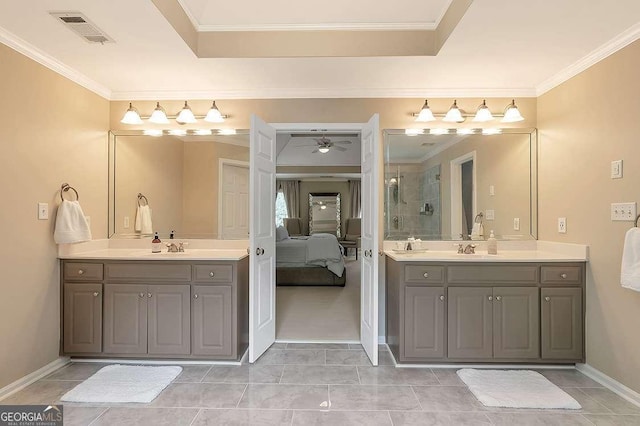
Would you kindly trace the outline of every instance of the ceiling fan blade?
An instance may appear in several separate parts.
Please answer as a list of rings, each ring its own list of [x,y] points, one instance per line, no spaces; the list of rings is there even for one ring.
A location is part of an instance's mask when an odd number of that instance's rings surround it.
[[[347,151],[347,148],[346,148],[339,146],[333,146],[332,148],[342,152]]]
[[[344,140],[342,141],[338,141],[332,142],[335,144],[352,144],[352,142],[348,140]]]
[[[317,153],[320,151],[317,149],[314,150],[310,153],[314,154],[312,153]]]

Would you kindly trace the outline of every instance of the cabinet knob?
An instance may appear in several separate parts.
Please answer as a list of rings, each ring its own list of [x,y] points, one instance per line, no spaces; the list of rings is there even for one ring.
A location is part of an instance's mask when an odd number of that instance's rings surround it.
[[[78,271],[78,275],[82,275],[84,274],[84,270],[83,269],[79,269]]]
[[[144,293],[139,293],[139,297],[142,298],[144,297]]]
[[[499,301],[501,301],[502,298],[499,294],[497,297],[496,295],[496,300]]]
[[[439,297],[440,301],[444,301],[445,298],[444,295],[440,295]]]
[[[549,302],[551,298],[548,296],[547,296],[543,299],[547,302]]]
[[[194,294],[194,299],[198,299],[199,295],[198,297],[198,294]]]
[[[93,295],[95,297],[99,296],[99,292],[94,292]]]
[[[424,278],[428,278],[429,275],[428,272],[424,272],[423,275]]]
[[[215,274],[212,270],[209,274],[209,276],[213,278],[215,275]]]
[[[560,276],[562,279],[566,279],[567,278],[567,274],[565,273],[561,273]]]
[[[149,293],[147,294],[148,298],[152,298],[152,293]]]
[[[493,300],[493,296],[488,296],[488,300],[491,301]]]

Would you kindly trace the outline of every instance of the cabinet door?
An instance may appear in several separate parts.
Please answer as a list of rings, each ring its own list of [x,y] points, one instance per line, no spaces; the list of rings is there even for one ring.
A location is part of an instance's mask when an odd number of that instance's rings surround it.
[[[155,354],[186,355],[190,354],[190,285],[148,285],[148,354]]]
[[[542,359],[579,360],[583,359],[583,327],[582,288],[542,288],[541,292],[542,306],[541,313]]]
[[[448,287],[448,358],[492,358],[493,342],[492,336],[493,320],[492,308],[493,288],[463,287]]]
[[[147,285],[122,284],[104,284],[104,353],[131,354],[147,354]]]
[[[494,287],[493,310],[493,358],[508,358],[512,359],[539,358],[539,299],[537,287]]]
[[[444,287],[405,287],[404,314],[404,358],[444,358],[444,299]]]
[[[65,353],[100,353],[102,349],[102,284],[80,284],[64,283],[64,289],[63,320],[64,332],[63,349]]]
[[[201,286],[193,285],[192,290],[192,307],[193,321],[192,354],[197,355],[212,355],[233,357],[234,353],[232,341],[233,315],[232,302],[232,289],[231,285]]]

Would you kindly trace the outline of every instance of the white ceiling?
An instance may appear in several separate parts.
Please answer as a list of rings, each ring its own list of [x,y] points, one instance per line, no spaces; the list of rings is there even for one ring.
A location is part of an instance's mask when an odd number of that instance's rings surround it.
[[[198,59],[150,0],[24,0],[0,2],[0,40],[41,61],[111,99],[277,98],[296,97],[463,96],[532,96],[580,70],[571,66],[588,56],[587,65],[640,36],[640,1],[636,0],[539,0],[535,1],[475,0],[438,54],[431,57]],[[226,2],[207,0],[182,0],[203,25],[267,25],[277,23],[338,23],[383,21],[389,23],[428,23],[437,18],[448,0],[407,0],[399,2],[342,1],[332,0],[321,3],[323,7],[306,5],[296,8],[284,0],[269,2],[257,0]],[[54,10],[79,10],[117,42],[112,44],[90,45],[48,15]]]

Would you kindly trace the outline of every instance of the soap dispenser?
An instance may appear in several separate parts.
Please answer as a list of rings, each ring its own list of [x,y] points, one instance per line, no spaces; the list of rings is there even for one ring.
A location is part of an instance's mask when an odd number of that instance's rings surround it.
[[[490,235],[487,241],[487,251],[489,255],[497,255],[497,241],[495,237],[494,232],[495,231],[491,230]]]
[[[154,237],[154,238],[152,241],[152,253],[160,253],[162,249],[162,246],[161,241],[159,238],[158,232],[155,232]]]

